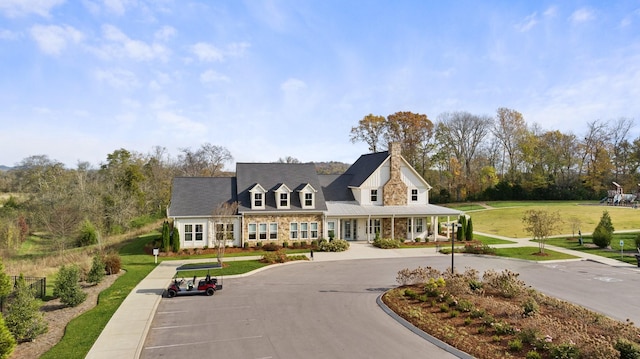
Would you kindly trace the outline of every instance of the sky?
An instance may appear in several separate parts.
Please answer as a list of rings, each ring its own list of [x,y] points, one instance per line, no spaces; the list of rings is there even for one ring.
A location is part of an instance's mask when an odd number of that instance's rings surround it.
[[[123,148],[133,152],[148,153],[160,145],[174,158],[182,147],[195,150],[205,143],[226,147],[235,160],[226,167],[233,170],[235,162],[271,162],[290,156],[303,161],[337,161],[352,163],[369,149],[365,143],[350,143],[350,129],[368,114],[385,116],[403,110],[427,115],[434,123],[443,112],[466,111],[473,114],[494,116],[500,106],[520,111],[528,124],[537,124],[543,129],[583,135],[589,122],[640,118],[640,1],[512,1],[350,0],[0,0],[0,165],[12,166],[32,155],[45,155],[72,168],[85,161],[97,167],[114,151]],[[639,124],[635,124],[631,131],[635,139]]]

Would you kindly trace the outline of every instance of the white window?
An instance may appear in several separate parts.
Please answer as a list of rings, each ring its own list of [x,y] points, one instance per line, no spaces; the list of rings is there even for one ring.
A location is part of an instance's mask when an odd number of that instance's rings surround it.
[[[257,238],[257,226],[255,223],[252,223],[248,224],[248,232],[249,240],[256,240]]]
[[[313,207],[313,193],[305,193],[304,198],[304,206],[307,207]]]
[[[378,201],[378,190],[376,189],[372,189],[370,193],[370,201],[373,203]]]
[[[216,224],[216,239],[219,240],[232,240],[233,238],[233,234],[234,230],[233,223],[229,223],[225,224],[223,223],[220,223]]]
[[[311,238],[313,239],[317,239],[318,237],[318,224],[317,222],[314,222],[310,223]]]
[[[420,233],[423,232],[423,218],[418,218],[414,220],[416,221],[415,222],[416,232]]]
[[[298,223],[293,222],[291,223],[290,224],[290,239],[297,239],[298,237]]]
[[[184,231],[185,241],[192,241],[193,239],[193,225],[189,224],[186,224],[184,227]]]
[[[254,193],[254,197],[253,206],[255,208],[262,208],[264,205],[263,198],[263,194],[261,193]]]
[[[196,224],[195,227],[195,240],[198,241],[202,241],[203,239],[203,225],[201,224]]]
[[[329,222],[327,222],[327,233],[330,238],[333,237],[335,237],[335,222],[331,221]]]
[[[418,200],[418,190],[416,189],[412,189],[411,192],[411,201],[413,202],[417,202]]]
[[[266,240],[267,238],[267,224],[265,223],[261,223],[258,225],[259,231],[259,239],[262,240]]]
[[[309,237],[308,227],[308,223],[300,223],[300,235],[301,239],[308,239]]]
[[[277,240],[278,235],[277,234],[278,230],[278,226],[277,223],[270,223],[269,226],[269,239],[272,240]]]
[[[380,234],[381,224],[381,220],[379,219],[370,219],[369,222],[369,233],[374,234]]]
[[[289,206],[289,197],[288,193],[280,193],[279,196],[279,206],[283,208],[288,208]]]

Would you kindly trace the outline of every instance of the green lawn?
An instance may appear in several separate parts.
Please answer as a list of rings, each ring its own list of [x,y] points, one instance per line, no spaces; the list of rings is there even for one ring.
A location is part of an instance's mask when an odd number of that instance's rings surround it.
[[[606,249],[594,248],[589,244],[593,244],[590,236],[583,236],[583,243],[586,244],[581,246],[578,241],[573,238],[569,240],[565,238],[555,238],[547,239],[546,244],[565,248],[601,256],[618,260],[635,265],[637,261],[635,257],[636,252],[634,239],[639,233],[619,233],[614,235],[611,244],[611,249]],[[619,243],[622,239],[624,242],[623,252],[624,251],[628,253],[623,256],[621,256]],[[628,252],[634,252],[632,254]]]
[[[501,257],[505,257],[536,261],[559,260],[572,259],[576,259],[580,257],[578,257],[563,253],[558,252],[551,250],[545,249],[545,256],[539,255],[539,251],[538,247],[519,247],[515,248],[496,248],[496,255]]]
[[[190,270],[180,271],[179,276],[186,278],[194,276],[202,277],[209,273],[212,277],[217,276],[233,275],[247,273],[266,266],[270,264],[260,262],[257,260],[244,260],[242,261],[233,261],[225,262],[225,267],[220,269],[204,270]],[[213,265],[218,263],[216,262],[211,262],[209,263],[201,263],[195,264],[192,266]],[[183,265],[184,268],[187,268],[191,265]]]
[[[469,214],[473,222],[474,231],[507,237],[516,238],[531,237],[524,229],[522,219],[526,211],[532,209],[557,211],[561,222],[559,234],[569,235],[573,233],[577,234],[577,230],[572,227],[571,222],[574,218],[580,222],[580,228],[583,233],[589,233],[594,230],[604,211],[608,212],[616,230],[625,230],[638,229],[640,211],[627,207],[619,207],[596,205],[585,205],[575,202],[492,202],[487,204],[496,208],[470,212]]]

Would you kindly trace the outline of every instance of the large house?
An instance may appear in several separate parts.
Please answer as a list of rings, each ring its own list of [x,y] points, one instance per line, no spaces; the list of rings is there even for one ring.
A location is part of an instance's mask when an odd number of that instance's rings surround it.
[[[267,163],[237,163],[235,177],[178,177],[174,179],[168,214],[179,230],[182,248],[214,247],[216,238],[226,240],[227,246],[253,246],[259,242],[292,242],[336,238],[352,241],[373,241],[375,237],[413,240],[437,235],[438,217],[446,217],[447,221],[457,219],[462,212],[444,207],[429,204],[430,186],[401,155],[399,144],[390,144],[390,150],[363,155],[341,175],[319,175],[313,164]]]

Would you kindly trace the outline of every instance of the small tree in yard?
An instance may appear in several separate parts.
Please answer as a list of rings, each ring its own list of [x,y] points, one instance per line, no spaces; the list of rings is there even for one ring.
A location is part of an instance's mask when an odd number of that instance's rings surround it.
[[[105,275],[105,264],[103,259],[100,254],[96,254],[93,258],[92,262],[92,266],[88,274],[87,278],[87,282],[94,284],[98,284],[104,279]]]
[[[172,231],[171,240],[171,244],[172,250],[174,253],[178,253],[180,249],[180,239],[179,230],[178,228],[174,226]]]
[[[77,239],[77,244],[79,247],[96,244],[98,243],[98,232],[94,225],[87,219],[80,223],[79,233]]]
[[[74,307],[83,302],[87,298],[87,293],[83,292],[79,284],[80,272],[78,267],[74,265],[69,266],[62,266],[59,271],[53,293],[54,297],[59,297],[61,302],[67,306]]]
[[[525,230],[533,236],[533,239],[537,239],[539,244],[539,253],[544,254],[544,251],[546,239],[554,233],[558,231],[562,221],[560,218],[559,211],[552,212],[545,210],[534,210],[527,210],[524,215],[523,219],[522,219],[525,225]]]
[[[31,341],[48,330],[48,324],[39,310],[42,302],[34,296],[34,291],[29,287],[21,274],[17,282],[13,297],[9,305],[5,318],[6,325],[18,342],[22,342]]]
[[[466,228],[465,233],[465,239],[466,241],[470,241],[473,240],[473,226],[472,219],[470,216],[468,219]]]
[[[170,243],[170,238],[169,223],[166,221],[163,222],[162,231],[162,250],[165,252],[169,252],[171,248]]]
[[[5,273],[4,266],[3,262],[0,259],[0,298],[5,298],[10,294],[13,289],[12,282],[9,276]]]
[[[9,330],[6,325],[2,315],[0,315],[0,359],[5,359],[10,357],[14,350],[16,345],[16,341],[13,335]]]
[[[614,229],[611,219],[607,211],[604,211],[602,216],[592,235],[593,243],[601,248],[605,248],[609,246],[613,237]]]
[[[226,235],[227,231],[225,229],[235,220],[233,216],[237,214],[238,202],[223,202],[212,212],[216,222],[216,227],[215,246],[217,250],[217,260],[219,265],[222,266],[223,262],[222,257],[223,259],[227,239]]]

